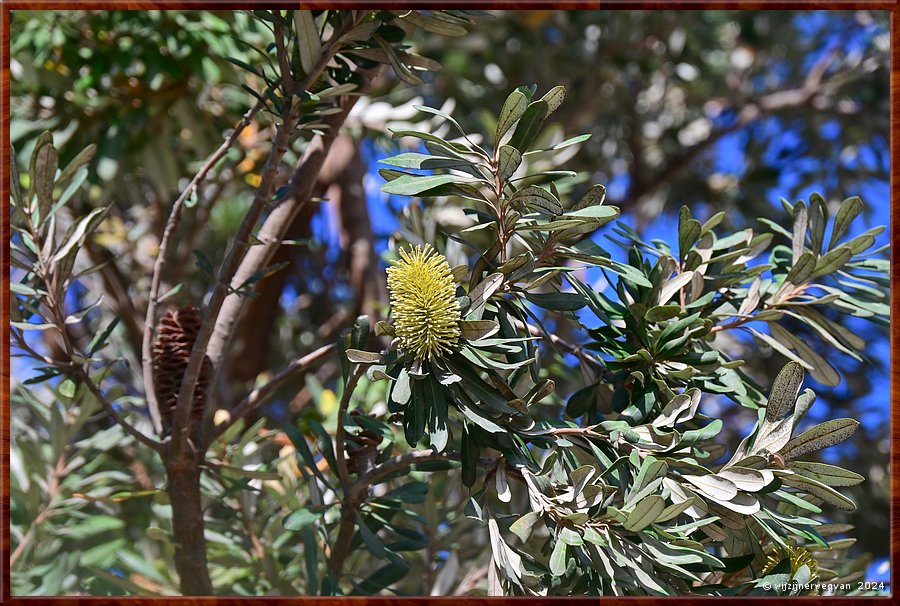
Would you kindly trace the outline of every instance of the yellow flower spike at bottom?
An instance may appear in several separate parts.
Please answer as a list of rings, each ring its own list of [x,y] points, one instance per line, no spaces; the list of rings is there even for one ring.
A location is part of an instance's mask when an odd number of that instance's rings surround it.
[[[459,339],[461,332],[458,324],[461,318],[460,307],[455,295],[455,285],[447,259],[428,245],[398,251],[402,259],[392,262],[393,266],[387,269],[387,281],[396,335],[400,340],[403,347],[413,353],[417,360],[431,360],[450,352]]]
[[[815,584],[818,580],[818,563],[812,556],[808,550],[802,547],[789,547],[785,550],[780,548],[768,556],[766,563],[761,574],[766,575],[772,572],[783,559],[789,558],[791,567],[791,579],[795,576],[803,565],[809,567],[810,575],[808,583]],[[809,595],[814,595],[818,593],[816,590],[812,590]]]

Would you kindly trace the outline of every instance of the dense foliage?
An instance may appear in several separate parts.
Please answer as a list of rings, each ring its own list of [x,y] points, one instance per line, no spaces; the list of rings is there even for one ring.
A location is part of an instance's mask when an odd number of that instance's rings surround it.
[[[851,438],[859,423],[846,417],[800,427],[816,396],[802,385],[807,374],[823,385],[838,385],[842,375],[819,350],[861,361],[865,343],[838,320],[847,314],[886,324],[887,262],[874,240],[883,227],[851,237],[846,235],[865,207],[857,196],[831,206],[820,195],[784,204],[783,220],[764,219],[740,231],[723,230],[724,211],[701,218],[684,205],[673,242],[644,241],[606,200],[603,184],[580,189],[561,159],[590,139],[543,129],[550,116],[565,107],[566,88],[519,87],[506,96],[484,133],[468,132],[448,113],[422,105],[415,109],[433,117],[434,130],[399,129],[392,136],[416,141],[416,148],[384,160],[382,192],[412,199],[400,213],[380,279],[387,305],[344,320],[338,338],[309,338],[247,386],[216,383],[199,430],[188,429],[204,363],[222,373],[240,325],[261,322],[249,304],[291,264],[272,260],[287,236],[294,217],[320,198],[313,184],[356,98],[365,95],[381,63],[410,85],[433,63],[410,52],[403,40],[411,29],[458,37],[479,23],[462,11],[253,11],[264,63],[231,62],[249,73],[255,105],[169,206],[148,280],[147,312],[130,352],[121,313],[87,292],[110,289],[106,270],[116,254],[102,254],[116,209],[105,203],[86,210],[77,204],[97,149],[90,147],[63,162],[50,132],[37,137],[22,175],[12,166],[13,342],[35,365],[31,378],[14,390],[12,473],[13,593],[350,595],[378,593],[528,595],[809,594],[815,583],[847,584],[862,577],[866,560],[848,556],[853,528],[833,521],[834,511],[856,508],[843,489],[865,480],[860,474],[818,460],[817,452]],[[219,166],[260,113],[274,124],[271,149],[260,155],[252,199],[243,199],[225,253],[189,249],[200,285],[164,279],[182,214],[200,213],[211,196],[238,174]],[[149,349],[162,308],[202,303],[203,319],[178,380],[177,404],[168,416],[160,411]],[[770,384],[746,369],[733,335],[744,332],[788,360]],[[314,404],[286,417],[258,415],[262,404],[285,390]],[[727,398],[749,413],[750,423],[709,413],[709,403]],[[790,330],[796,320],[822,341],[814,347]],[[599,243],[601,233],[626,252],[624,263]],[[333,371],[324,383],[314,371],[318,364]]]

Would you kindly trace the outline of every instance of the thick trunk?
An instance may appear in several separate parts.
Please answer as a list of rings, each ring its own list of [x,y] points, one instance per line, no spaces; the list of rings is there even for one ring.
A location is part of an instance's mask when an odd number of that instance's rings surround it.
[[[169,461],[167,465],[168,485],[167,490],[172,508],[172,519],[174,540],[176,545],[175,564],[180,580],[181,591],[185,595],[213,595],[213,590],[208,571],[204,530],[203,512],[200,487],[200,469],[197,461],[192,459]]]

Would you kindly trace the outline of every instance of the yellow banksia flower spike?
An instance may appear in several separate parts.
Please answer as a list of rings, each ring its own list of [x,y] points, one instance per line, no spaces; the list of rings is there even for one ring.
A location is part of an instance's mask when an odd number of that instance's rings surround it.
[[[807,566],[810,572],[808,583],[815,583],[818,579],[819,573],[818,564],[809,551],[802,547],[796,547],[788,546],[787,550],[778,549],[772,554],[768,556],[766,563],[761,574],[766,575],[772,572],[783,559],[789,558],[791,567],[791,579],[795,576],[803,565]]]
[[[455,285],[447,259],[428,244],[398,251],[402,259],[392,262],[392,267],[387,268],[387,284],[389,292],[395,331],[403,348],[413,353],[416,359],[428,361],[434,358],[438,358],[451,351],[460,338],[459,322],[461,318],[460,306],[455,294]]]

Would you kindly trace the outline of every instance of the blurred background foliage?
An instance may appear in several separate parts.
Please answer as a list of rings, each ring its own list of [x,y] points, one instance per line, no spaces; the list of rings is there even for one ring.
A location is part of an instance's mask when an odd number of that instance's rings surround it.
[[[609,197],[645,238],[676,238],[678,207],[688,203],[701,221],[725,209],[724,228],[743,229],[759,216],[783,220],[779,196],[806,199],[813,190],[833,193],[830,205],[857,193],[868,203],[860,230],[888,222],[889,26],[886,11],[538,11],[491,11],[469,35],[451,40],[419,34],[414,48],[443,67],[415,87],[385,72],[371,98],[360,101],[316,184],[323,201],[300,214],[276,260],[295,264],[262,283],[216,392],[222,403],[315,343],[331,340],[360,312],[377,313],[386,304],[381,258],[407,201],[381,194],[376,162],[399,149],[386,131],[387,124],[428,121],[411,104],[445,105],[471,131],[484,130],[485,108],[499,108],[509,91],[522,83],[566,86],[569,98],[554,118],[557,133],[592,133],[592,139],[553,160],[581,173],[567,185],[576,190],[604,182]],[[92,264],[107,262],[76,295],[102,294],[123,325],[110,338],[123,363],[113,368],[127,405],[138,402],[142,322],[158,240],[172,202],[206,157],[255,101],[241,85],[260,90],[262,81],[241,66],[260,66],[267,32],[247,13],[222,11],[15,11],[11,26],[11,138],[22,166],[42,130],[53,129],[62,166],[90,143],[98,146],[82,191],[71,200],[69,220],[111,202],[112,209],[86,250]],[[14,593],[174,594],[170,562],[173,548],[148,520],[167,520],[159,461],[96,412],[90,394],[31,391],[20,383],[33,373],[13,360],[12,544],[29,544],[14,560]],[[296,556],[296,544],[315,544],[303,519],[279,534],[267,522],[297,508],[285,487],[300,480],[287,461],[292,443],[263,419],[248,419],[242,440],[218,458],[231,468],[266,467],[254,479],[221,473],[204,487],[221,510],[242,524],[210,529],[213,579],[240,594],[305,592],[303,587],[271,581],[273,560],[288,571],[315,568],[315,551]],[[839,519],[856,525],[857,552],[874,555],[869,578],[888,580],[888,329],[849,319],[840,320],[869,343],[866,365],[838,355],[829,358],[844,378],[835,389],[814,384],[819,400],[812,421],[845,416],[861,419],[863,434],[831,453],[829,461],[866,475],[867,481],[847,492],[861,507]],[[264,117],[246,130],[200,193],[181,228],[166,285],[183,285],[172,301],[197,301],[206,290],[193,251],[214,259],[236,228],[256,181],[271,123]],[[479,556],[487,538],[469,530],[460,484],[443,476],[427,495],[409,497],[410,520],[426,535],[428,556],[446,560],[440,572],[427,565],[407,576],[409,593],[465,593],[481,582],[459,565]],[[264,412],[275,428],[288,420],[308,433],[311,424],[334,422],[339,366],[328,362],[302,384],[287,387]],[[768,386],[785,360],[777,353],[740,340],[752,375]],[[561,395],[572,391],[569,367],[549,367]],[[459,223],[459,215],[431,205],[425,214],[439,225]],[[745,414],[721,402],[718,415]],[[100,330],[90,317],[77,330]],[[287,168],[303,150],[290,150],[285,159]],[[367,396],[374,407],[380,396],[374,387]]]

